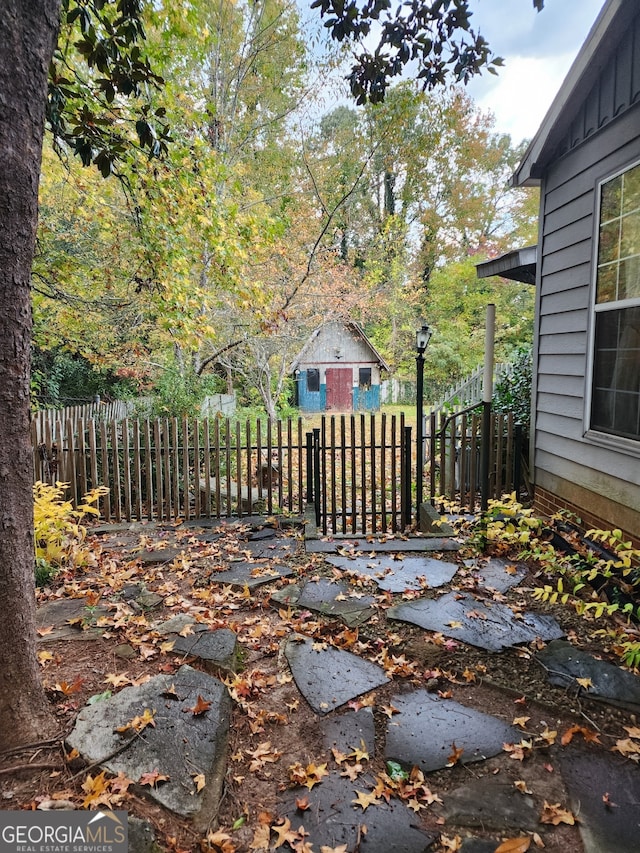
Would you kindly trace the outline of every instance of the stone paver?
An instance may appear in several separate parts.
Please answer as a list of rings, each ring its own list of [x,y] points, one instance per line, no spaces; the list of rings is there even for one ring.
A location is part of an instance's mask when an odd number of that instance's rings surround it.
[[[387,683],[388,679],[380,667],[349,652],[321,643],[317,643],[306,637],[298,635],[288,641],[285,647],[285,655],[289,663],[296,685],[311,707],[318,713],[327,713],[353,699]]]
[[[587,653],[564,641],[556,641],[551,643],[536,656],[547,670],[549,682],[564,687],[572,686],[583,690],[591,697],[640,712],[640,678],[625,670],[608,662],[596,659]],[[576,682],[577,678],[590,680],[591,684],[585,688]]]
[[[510,781],[503,781],[500,777],[485,776],[448,793],[444,802],[444,812],[447,822],[468,827],[472,827],[503,831],[534,831],[539,828],[539,813],[531,796],[523,795]]]
[[[579,687],[590,696],[640,711],[640,678],[557,640],[563,633],[554,620],[534,613],[514,613],[490,593],[503,593],[524,579],[527,569],[498,558],[466,562],[466,569],[456,575],[457,565],[434,555],[458,549],[460,542],[444,538],[387,539],[382,537],[306,541],[307,551],[325,554],[328,563],[360,577],[367,577],[398,598],[386,615],[494,652],[539,638],[553,641],[538,656],[553,684],[578,689],[576,678],[590,678],[593,686]],[[110,772],[122,771],[136,782],[154,770],[169,777],[167,781],[139,789],[204,830],[214,823],[227,768],[226,753],[231,702],[224,684],[207,674],[183,665],[175,674],[158,676],[141,686],[124,688],[110,698],[83,708],[67,741],[89,762],[99,762]],[[519,742],[523,733],[505,721],[409,685],[378,693],[398,711],[388,719],[370,707],[347,711],[344,704],[390,682],[382,668],[359,656],[297,634],[285,644],[284,652],[297,687],[317,716],[317,730],[327,751],[366,750],[371,760],[397,762],[407,769],[415,765],[426,773],[445,769],[455,753],[461,765],[501,754],[505,742]],[[436,835],[420,830],[421,817],[398,799],[369,805],[365,811],[353,801],[374,789],[374,776],[365,774],[352,781],[335,770],[311,789],[297,788],[278,793],[277,817],[290,819],[293,831],[303,826],[313,850],[345,846],[350,853],[422,853],[433,848]],[[573,745],[553,753],[557,786],[567,792],[562,804],[579,816],[584,853],[636,853],[640,848],[640,772],[637,765],[598,746]],[[535,796],[524,796],[503,773],[494,776],[479,766],[478,777],[443,795],[444,805],[430,807],[443,818],[442,832],[461,836],[463,853],[493,853],[504,838],[538,831],[543,836],[553,830],[539,823],[542,782],[536,778]],[[187,523],[200,543],[223,541],[227,531],[237,539],[212,558],[224,570],[211,573],[209,582],[254,587],[290,576],[299,541],[285,536],[262,518],[231,523],[214,519]],[[353,597],[350,583],[317,577],[273,590],[272,599],[359,626],[376,613],[373,596]],[[154,624],[156,634],[174,641],[173,654],[198,657],[207,667],[234,668],[238,641],[231,629],[211,630],[188,612]],[[100,611],[87,609],[84,598],[49,602],[38,611],[38,624],[55,628],[40,640],[103,635],[99,625],[85,633],[70,625],[69,620],[97,617]],[[156,533],[167,548],[147,547],[146,562],[168,561],[179,548],[163,525],[120,525],[120,532],[130,545],[139,532]],[[413,632],[414,656],[427,670],[445,653],[421,632]],[[430,587],[451,583],[475,590],[401,602],[399,592],[424,589]],[[142,597],[146,589],[132,586],[113,597],[147,609],[164,601]],[[116,731],[149,708],[157,724],[137,734]],[[157,853],[151,827],[141,827],[140,838],[132,842],[135,853]],[[199,697],[212,704],[205,714],[192,714]],[[197,793],[193,776],[204,772],[207,787]],[[307,797],[310,808],[300,810],[295,799]],[[104,525],[104,533],[116,532],[113,525]]]
[[[363,624],[376,612],[370,606],[375,600],[372,596],[351,597],[352,588],[344,582],[321,578],[316,581],[308,581],[302,585],[292,584],[274,592],[271,599],[288,606],[303,607],[328,616],[338,617],[350,627],[354,627]]]
[[[210,631],[206,626],[197,624],[191,628],[192,633],[183,636],[178,633],[168,634],[168,640],[173,642],[172,654],[187,657],[196,657],[209,667],[218,668],[234,671],[237,667],[238,657],[238,647],[236,634],[232,630],[225,628]]]
[[[347,755],[355,749],[364,749],[372,760],[375,755],[375,724],[372,709],[367,707],[356,711],[350,710],[343,713],[333,714],[323,719],[322,724],[323,740],[329,749],[334,748]]]
[[[563,636],[563,631],[552,617],[527,612],[518,616],[507,606],[498,602],[479,599],[469,594],[460,594],[451,592],[437,599],[418,599],[391,607],[387,612],[389,618],[411,623],[427,630],[439,632],[458,640],[491,651],[499,651],[523,643],[529,643],[538,638],[549,640]]]
[[[38,642],[43,643],[66,639],[79,639],[86,640],[97,639],[104,634],[105,628],[96,624],[97,620],[109,614],[109,610],[103,606],[89,607],[85,598],[66,598],[47,602],[38,608],[36,614],[36,624],[39,629],[51,629],[46,633],[38,636]]]
[[[229,569],[212,572],[209,578],[209,582],[236,586],[254,588],[279,579],[293,576],[294,572],[284,564],[275,564],[239,561],[229,564]]]
[[[401,801],[393,800],[389,803],[373,804],[367,807],[366,811],[351,802],[357,799],[357,792],[369,793],[376,783],[372,776],[363,775],[354,782],[333,773],[309,791],[298,788],[283,794],[283,802],[278,811],[279,816],[288,818],[291,822],[291,828],[296,831],[302,827],[308,835],[305,839],[315,852],[325,846],[332,848],[345,844],[349,851],[358,850],[364,853],[424,853],[432,844],[434,837],[417,828],[416,814]],[[294,801],[302,796],[307,797],[310,807],[304,811],[299,811]]]
[[[500,592],[504,592],[520,583],[527,574],[527,568],[514,562],[505,560],[501,558],[492,557],[487,560],[471,560],[465,561],[465,565],[471,569],[470,576],[477,582],[478,586]]]
[[[386,758],[403,764],[409,767],[416,765],[426,772],[442,769],[448,765],[455,749],[464,749],[458,761],[465,764],[496,755],[502,751],[504,742],[518,742],[521,736],[513,727],[494,717],[474,710],[452,700],[442,699],[427,691],[421,689],[407,694],[392,697],[392,705],[400,711],[392,717],[387,725],[386,744]]]
[[[176,813],[194,818],[201,812],[206,823],[215,816],[222,788],[231,703],[227,690],[217,679],[184,665],[175,674],[157,676],[140,686],[125,687],[111,698],[86,706],[78,715],[74,729],[67,739],[69,746],[77,749],[87,762],[98,762],[113,773],[123,772],[136,783],[144,774],[156,771],[167,776],[168,780],[143,789],[149,796]],[[143,715],[146,709],[154,712],[155,726],[147,726],[139,735],[129,730],[118,733],[117,728],[125,726],[137,716]],[[196,715],[190,710],[196,707],[199,697],[210,704],[209,711]],[[200,793],[193,778],[196,773],[203,773],[208,784]]]
[[[457,551],[461,547],[460,542],[446,537],[438,538],[387,539],[381,538],[368,541],[366,537],[360,538],[356,537],[348,539],[334,538],[305,540],[305,550],[310,553],[324,553],[331,554],[345,550],[350,551],[385,553],[433,552]]]
[[[561,751],[559,758],[562,775],[568,789],[571,810],[580,817],[579,827],[586,853],[638,853],[640,845],[640,770],[637,765],[619,756],[603,753],[599,750],[575,749]],[[605,796],[611,804],[608,808],[602,800]]]
[[[382,589],[390,592],[401,593],[407,590],[416,590],[439,587],[451,581],[458,569],[457,564],[423,556],[406,556],[402,559],[365,555],[358,555],[352,558],[343,556],[329,556],[325,558],[326,562],[345,571],[370,578]]]

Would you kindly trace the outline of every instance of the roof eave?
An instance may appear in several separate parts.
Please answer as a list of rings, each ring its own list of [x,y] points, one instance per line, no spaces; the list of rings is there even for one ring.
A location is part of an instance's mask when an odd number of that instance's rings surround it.
[[[582,91],[585,97],[600,71],[596,56],[608,31],[622,10],[631,11],[627,0],[608,0],[599,14],[552,104],[510,181],[510,185],[516,187],[539,186],[545,167],[547,158],[553,151],[564,133],[568,123],[573,119],[570,105],[576,102],[576,93]]]

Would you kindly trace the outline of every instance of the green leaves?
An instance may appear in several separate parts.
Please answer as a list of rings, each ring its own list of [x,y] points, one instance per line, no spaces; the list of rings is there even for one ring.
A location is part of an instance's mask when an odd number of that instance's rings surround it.
[[[104,0],[62,0],[63,20],[59,42],[50,71],[47,110],[47,122],[59,147],[68,146],[79,158],[84,166],[95,164],[104,178],[112,174],[132,146],[138,145],[154,158],[166,155],[169,130],[163,116],[154,113],[153,120],[147,117],[148,106],[143,103],[148,91],[160,88],[164,81],[152,69],[139,44],[144,41],[143,4],[138,0],[121,0],[117,3]],[[143,115],[136,120],[136,113]]]

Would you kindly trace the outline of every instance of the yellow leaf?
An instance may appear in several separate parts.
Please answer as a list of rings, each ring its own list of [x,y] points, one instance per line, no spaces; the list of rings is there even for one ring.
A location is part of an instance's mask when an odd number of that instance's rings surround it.
[[[380,802],[374,791],[367,794],[357,790],[355,792],[357,796],[356,798],[350,802],[361,807],[365,812],[369,805],[376,804]]]
[[[589,678],[576,678],[577,683],[586,690],[593,686],[593,681]]]

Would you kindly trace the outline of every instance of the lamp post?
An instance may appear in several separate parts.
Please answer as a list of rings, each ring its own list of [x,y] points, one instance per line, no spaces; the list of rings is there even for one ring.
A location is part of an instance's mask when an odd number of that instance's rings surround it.
[[[417,421],[416,431],[417,441],[416,484],[416,491],[417,511],[416,518],[418,525],[420,522],[420,508],[422,503],[423,491],[424,458],[423,413],[424,378],[424,354],[433,332],[428,325],[424,324],[416,333],[416,367],[417,389],[416,407]]]

